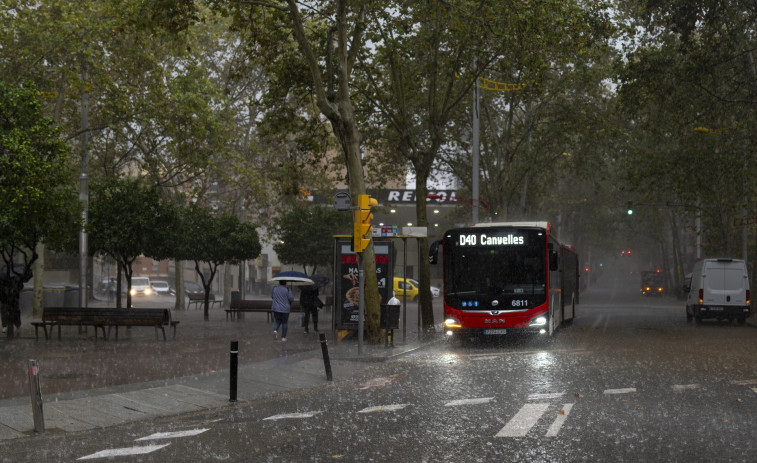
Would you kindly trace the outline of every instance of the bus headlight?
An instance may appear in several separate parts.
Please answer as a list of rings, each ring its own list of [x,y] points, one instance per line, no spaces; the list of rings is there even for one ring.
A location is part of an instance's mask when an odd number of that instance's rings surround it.
[[[544,316],[538,316],[531,320],[531,321],[528,326],[542,326],[547,324],[547,318]]]
[[[148,296],[152,294],[152,289],[150,288],[146,288],[144,291],[144,295]]]
[[[132,288],[130,291],[130,295],[135,296],[137,292],[136,293],[136,289]]]
[[[461,328],[462,326],[460,322],[457,319],[453,318],[446,318],[444,322],[444,327],[447,328]]]

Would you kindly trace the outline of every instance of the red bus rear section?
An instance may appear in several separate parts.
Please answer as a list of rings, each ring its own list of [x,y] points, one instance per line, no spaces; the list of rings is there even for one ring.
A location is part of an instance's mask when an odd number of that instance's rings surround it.
[[[444,330],[449,337],[473,334],[490,335],[503,335],[521,332],[551,336],[559,326],[575,319],[579,296],[579,283],[578,255],[572,247],[561,244],[552,234],[549,222],[513,222],[484,224],[448,230],[440,242],[442,258],[444,291]]]

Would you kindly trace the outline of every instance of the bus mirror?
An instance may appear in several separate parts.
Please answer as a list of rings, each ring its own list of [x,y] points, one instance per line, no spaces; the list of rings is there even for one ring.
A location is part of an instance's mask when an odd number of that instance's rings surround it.
[[[437,240],[433,242],[432,241],[429,252],[429,264],[437,264],[438,260],[438,250],[440,242],[441,241]]]
[[[551,249],[550,253],[549,270],[552,271],[556,271],[559,269],[558,252]]]

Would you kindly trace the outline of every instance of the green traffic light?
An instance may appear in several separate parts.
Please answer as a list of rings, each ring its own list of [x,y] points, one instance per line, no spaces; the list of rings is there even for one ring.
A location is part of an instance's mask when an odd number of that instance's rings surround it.
[[[632,209],[628,209],[627,214],[630,215],[628,216],[633,215],[633,211]]]

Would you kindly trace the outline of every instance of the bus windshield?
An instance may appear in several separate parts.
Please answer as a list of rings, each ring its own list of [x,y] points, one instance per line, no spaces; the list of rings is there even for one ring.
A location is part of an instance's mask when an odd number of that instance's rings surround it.
[[[543,230],[531,229],[496,228],[483,230],[471,228],[452,232],[445,236],[443,251],[444,255],[445,277],[444,286],[446,295],[454,299],[456,296],[464,298],[468,297],[495,296],[501,298],[546,295],[546,238]]]

